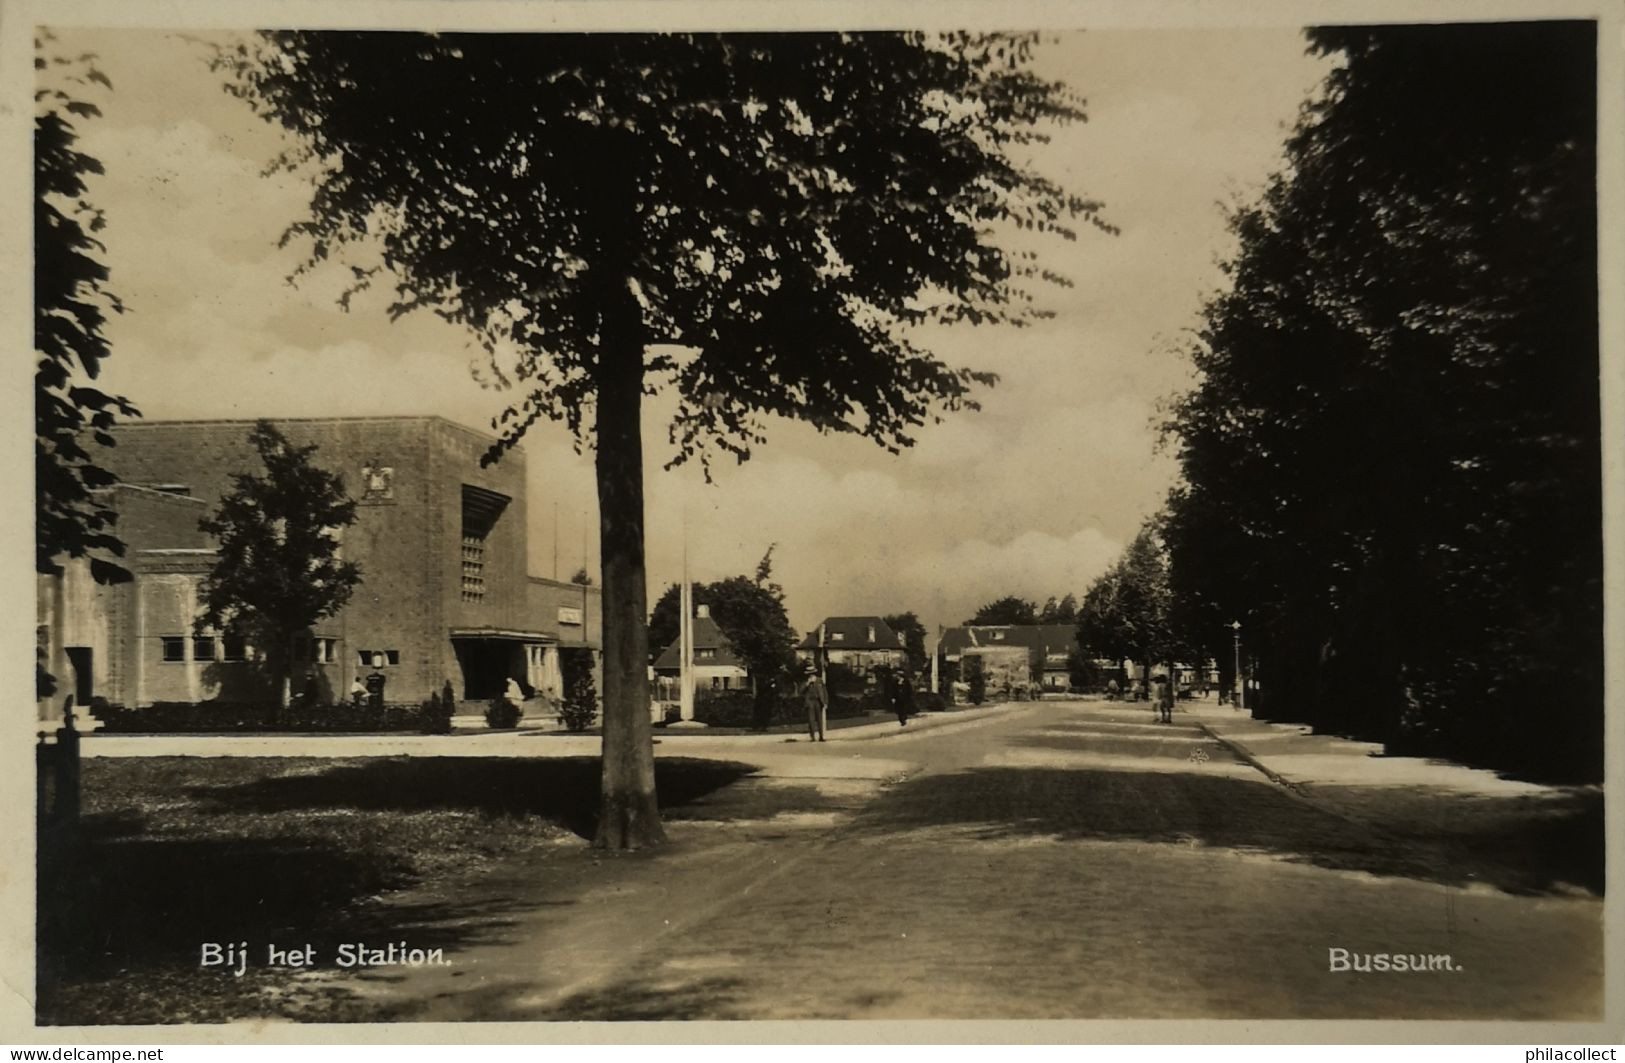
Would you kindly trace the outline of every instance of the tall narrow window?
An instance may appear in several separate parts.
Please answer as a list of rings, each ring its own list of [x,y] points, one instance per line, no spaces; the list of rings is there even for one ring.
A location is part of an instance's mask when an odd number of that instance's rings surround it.
[[[461,577],[460,595],[463,602],[476,603],[484,601],[486,590],[485,567],[485,542],[511,499],[506,496],[491,491],[465,484],[462,488]]]

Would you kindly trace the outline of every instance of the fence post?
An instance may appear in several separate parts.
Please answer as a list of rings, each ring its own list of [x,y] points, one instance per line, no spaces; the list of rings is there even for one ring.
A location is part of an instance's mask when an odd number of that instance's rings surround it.
[[[51,783],[54,779],[55,749],[46,742],[48,735],[44,730],[38,732],[36,748],[36,814],[37,824],[44,825],[51,817]]]

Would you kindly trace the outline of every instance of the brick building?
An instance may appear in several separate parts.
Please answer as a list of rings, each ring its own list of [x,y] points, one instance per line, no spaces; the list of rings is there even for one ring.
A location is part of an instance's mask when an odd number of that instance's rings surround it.
[[[559,650],[602,646],[599,589],[528,576],[525,455],[516,449],[488,468],[478,464],[493,438],[435,416],[277,420],[275,425],[296,445],[317,444],[314,462],[340,474],[357,507],[357,521],[344,531],[342,551],[362,568],[362,581],[341,613],[317,623],[294,647],[319,695],[342,697],[355,677],[378,669],[388,677],[387,700],[417,701],[449,679],[462,700],[495,697],[511,675],[529,688],[559,692]],[[96,587],[81,564],[70,565],[62,578],[41,577],[38,632],[53,671],[81,701],[95,695],[130,706],[170,700],[234,699],[259,694],[252,650],[214,633],[194,634],[199,582],[214,563],[213,547],[196,522],[230,490],[233,473],[262,471],[248,437],[252,421],[135,422],[116,429],[117,445],[98,457],[123,482],[110,492],[133,581],[109,587]]]

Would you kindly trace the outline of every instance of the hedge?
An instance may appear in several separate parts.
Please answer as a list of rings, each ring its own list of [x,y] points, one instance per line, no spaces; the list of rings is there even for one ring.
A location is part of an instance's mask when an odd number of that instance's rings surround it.
[[[291,706],[283,710],[274,704],[209,701],[200,703],[180,702],[160,702],[137,708],[105,704],[91,706],[90,712],[101,723],[100,732],[122,734],[300,732],[374,732],[423,731],[427,724],[423,705],[387,703],[378,709],[371,705]]]

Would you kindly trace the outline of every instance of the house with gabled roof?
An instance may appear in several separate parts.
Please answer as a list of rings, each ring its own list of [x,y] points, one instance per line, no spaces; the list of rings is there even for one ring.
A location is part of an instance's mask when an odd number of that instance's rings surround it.
[[[945,663],[958,663],[965,654],[1002,653],[1012,647],[1024,649],[1027,653],[1032,675],[1044,691],[1066,691],[1070,686],[1070,658],[1076,646],[1077,628],[1069,624],[1053,625],[967,625],[948,629],[941,638],[938,651]]]
[[[752,689],[752,683],[748,667],[735,650],[727,636],[710,613],[708,605],[697,605],[693,626],[695,690],[719,690]],[[681,670],[681,637],[664,649],[651,667],[656,686],[655,698],[659,701],[677,701]]]
[[[881,667],[900,669],[906,665],[906,648],[901,637],[879,616],[827,617],[796,646],[798,661],[812,661],[821,647],[829,663],[842,665],[858,675],[865,675]]]

